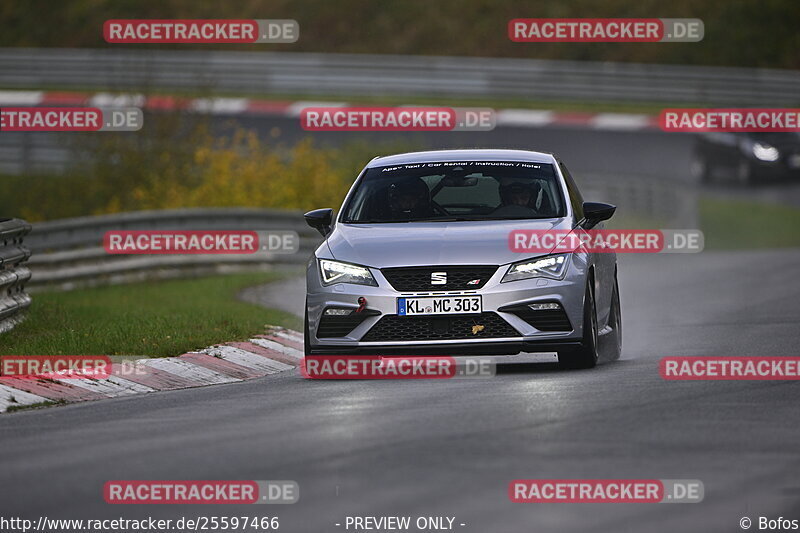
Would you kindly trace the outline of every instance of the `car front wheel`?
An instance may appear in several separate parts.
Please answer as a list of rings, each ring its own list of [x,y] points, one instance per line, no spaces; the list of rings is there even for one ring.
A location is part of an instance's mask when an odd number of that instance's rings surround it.
[[[735,178],[737,183],[741,186],[746,186],[750,185],[753,177],[753,168],[750,162],[742,157],[738,163],[735,172]]]
[[[695,150],[692,155],[690,163],[690,174],[695,181],[704,184],[710,184],[713,180],[713,171],[707,159],[699,150]]]
[[[596,311],[593,293],[588,285],[584,299],[583,328],[583,338],[579,347],[566,349],[558,351],[559,362],[559,366],[566,369],[575,369],[592,368],[596,366],[598,358],[598,335]]]
[[[310,339],[307,304],[306,300],[304,319],[304,356],[307,357],[310,355]]]
[[[609,323],[612,330],[611,344],[610,360],[617,360],[620,358],[622,349],[622,321],[618,282],[615,275],[615,281],[612,298]]]

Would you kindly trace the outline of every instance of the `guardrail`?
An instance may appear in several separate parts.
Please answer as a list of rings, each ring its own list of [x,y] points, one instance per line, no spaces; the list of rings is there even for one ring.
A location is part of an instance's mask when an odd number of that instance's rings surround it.
[[[22,312],[31,304],[31,298],[25,291],[25,286],[31,277],[31,271],[26,267],[22,265],[30,257],[31,253],[27,247],[23,245],[23,237],[31,231],[31,225],[20,219],[0,219],[0,333],[7,331],[15,326],[23,317]]]
[[[301,211],[240,208],[190,208],[155,211],[146,211],[58,220],[34,224],[33,230],[27,240],[27,244],[34,253],[29,263],[33,273],[31,284],[34,288],[44,286],[55,286],[62,289],[128,282],[146,279],[180,277],[247,270],[269,270],[278,265],[304,265],[312,251],[321,241],[320,235],[305,224]],[[124,255],[108,254],[102,246],[103,237],[108,230],[295,230],[300,237],[299,252],[292,254],[265,253],[237,255],[213,254],[185,255]]]
[[[711,105],[755,105],[763,107],[800,104],[800,72],[790,70],[524,59],[317,53],[207,51],[192,50],[0,48],[0,86],[7,88],[88,88],[127,91],[161,89],[256,94],[267,92],[283,94],[364,96],[397,95],[575,100],[594,101],[684,103]]]
[[[585,200],[607,202],[614,204],[618,208],[615,222],[622,220],[627,224],[656,223],[661,228],[694,229],[699,227],[699,211],[698,202],[700,193],[695,185],[678,180],[666,180],[649,177],[619,174],[611,175],[594,174],[590,175],[576,174],[575,179]]]

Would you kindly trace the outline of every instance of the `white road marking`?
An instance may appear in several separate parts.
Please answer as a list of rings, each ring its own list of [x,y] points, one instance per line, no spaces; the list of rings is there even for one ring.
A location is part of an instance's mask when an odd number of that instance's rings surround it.
[[[109,397],[115,397],[134,394],[138,392],[104,379],[74,378],[62,378],[54,377],[55,380],[65,385],[77,387]]]
[[[541,126],[551,124],[554,119],[554,112],[545,110],[509,109],[503,109],[496,112],[496,126]]]
[[[310,107],[345,107],[349,104],[342,102],[307,101],[298,101],[289,105],[286,110],[286,115],[293,117],[299,117],[303,109]]]
[[[298,334],[294,334],[291,330],[279,330],[274,332],[272,334],[296,343],[303,344],[304,340],[302,336]]]
[[[244,113],[248,110],[249,100],[245,98],[205,98],[195,99],[190,103],[190,108],[195,111],[206,112],[214,114],[235,114]]]
[[[135,393],[142,393],[155,392],[157,389],[141,384],[134,382],[120,376],[112,375],[106,380],[111,383],[125,388],[130,390]]]
[[[228,376],[197,365],[188,361],[177,358],[157,358],[144,361],[144,364],[151,367],[168,372],[195,382],[201,385],[228,383],[242,381],[241,379]]]
[[[636,130],[649,127],[650,123],[650,118],[648,115],[638,114],[599,113],[592,118],[590,122],[593,127],[597,129],[618,130]]]
[[[252,369],[264,372],[270,374],[294,368],[292,366],[255,354],[239,348],[228,346],[218,346],[203,349],[201,352],[216,357],[218,356],[227,361]]]
[[[47,401],[48,399],[37,395],[20,390],[4,385],[0,385],[0,412],[5,412],[9,407],[16,406],[29,405]]]
[[[300,359],[304,358],[304,353],[298,350],[271,340],[265,339],[256,338],[248,340],[250,342],[263,347],[269,349]]]
[[[7,106],[23,106],[36,105],[41,103],[43,99],[44,93],[40,91],[0,91],[0,105]]]
[[[139,107],[143,106],[146,100],[145,95],[136,93],[121,94],[97,93],[92,96],[89,101],[89,105],[92,107]]]

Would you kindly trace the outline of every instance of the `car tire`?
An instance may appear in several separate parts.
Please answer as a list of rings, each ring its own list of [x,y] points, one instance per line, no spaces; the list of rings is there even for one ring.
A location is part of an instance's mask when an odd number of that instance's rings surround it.
[[[596,312],[594,296],[590,286],[587,286],[584,301],[584,308],[583,319],[584,329],[583,338],[579,347],[562,350],[558,350],[559,364],[560,367],[566,369],[586,369],[595,367],[598,360],[598,333]]]
[[[612,297],[609,320],[609,325],[612,329],[611,338],[609,339],[610,349],[609,356],[610,360],[618,360],[622,352],[622,323],[620,299],[618,282],[615,274],[615,280]]]
[[[307,302],[306,300],[304,319],[304,356],[307,357],[310,355],[310,337],[308,317]]]
[[[747,186],[751,184],[753,175],[753,169],[751,163],[746,159],[742,158],[737,165],[735,171],[735,179],[737,183],[741,186]]]
[[[713,182],[713,170],[706,157],[701,154],[699,150],[695,150],[692,154],[689,167],[691,176],[698,182],[704,184],[709,184]]]

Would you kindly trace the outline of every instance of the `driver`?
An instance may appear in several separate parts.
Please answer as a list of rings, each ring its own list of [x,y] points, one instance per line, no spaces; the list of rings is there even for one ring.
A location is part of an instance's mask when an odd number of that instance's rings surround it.
[[[503,205],[516,205],[522,207],[528,207],[533,208],[536,200],[534,192],[534,186],[533,182],[516,181],[500,184],[500,199]]]
[[[521,218],[525,218],[537,216],[538,210],[536,206],[538,197],[537,185],[531,180],[525,180],[523,181],[505,178],[501,180],[498,190],[500,198],[500,205],[494,209],[493,215],[502,217]]]
[[[532,200],[534,197],[534,191],[533,184],[516,181],[511,183],[502,184],[499,188],[500,197],[503,205],[528,207],[532,207]]]
[[[429,187],[419,178],[413,178],[401,182],[393,183],[389,188],[388,194],[389,198],[389,207],[393,218],[408,219],[431,216],[432,212]]]

